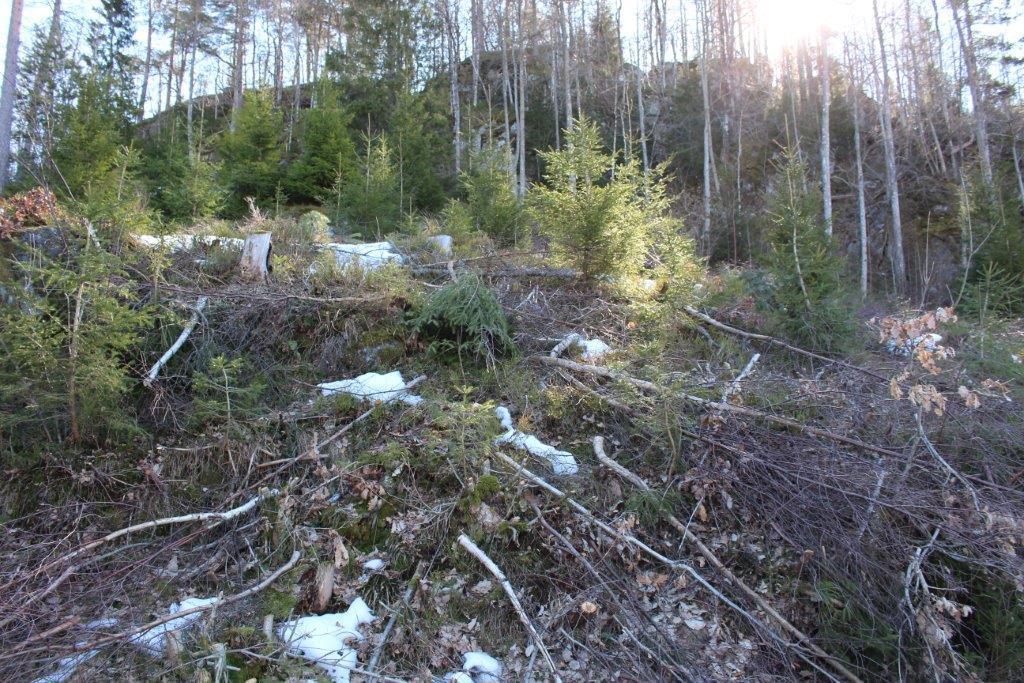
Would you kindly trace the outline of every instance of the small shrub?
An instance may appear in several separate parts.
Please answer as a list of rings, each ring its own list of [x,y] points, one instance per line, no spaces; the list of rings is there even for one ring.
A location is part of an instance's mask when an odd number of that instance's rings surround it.
[[[398,226],[401,216],[400,176],[389,141],[384,136],[367,138],[365,155],[361,161],[358,175],[353,175],[349,180],[340,176],[335,187],[334,197],[328,197],[326,203],[334,205],[341,215],[364,235],[376,235],[391,232]]]
[[[630,276],[638,272],[649,254],[651,235],[656,224],[668,220],[668,206],[663,177],[659,174],[644,175],[635,160],[620,162],[604,151],[596,124],[582,118],[573,130],[566,132],[566,147],[541,153],[546,169],[545,175],[546,185],[532,187],[529,199],[531,212],[544,234],[549,236],[554,256],[578,269],[587,281],[601,276]]]
[[[299,235],[307,242],[312,243],[329,241],[331,234],[329,226],[330,222],[328,217],[321,212],[313,210],[305,213],[299,217],[297,226]]]
[[[137,374],[127,363],[127,356],[141,345],[145,329],[152,321],[149,307],[142,304],[118,258],[84,238],[84,230],[70,230],[58,238],[68,240],[69,254],[53,260],[41,249],[30,250],[29,259],[13,261],[14,279],[3,287],[10,300],[0,301],[0,435],[6,447],[62,440],[102,442],[113,436],[137,434],[133,408],[128,399]]]
[[[496,356],[515,347],[510,335],[510,325],[497,299],[480,278],[474,275],[464,275],[427,297],[419,311],[411,321],[412,330],[422,339],[430,341],[429,351],[436,355],[455,355],[461,360],[466,356],[492,364]]]
[[[834,251],[832,240],[825,234],[821,219],[820,199],[806,181],[806,168],[793,152],[789,151],[779,169],[778,185],[770,201],[770,214],[774,229],[771,235],[771,251],[767,257],[767,264],[773,279],[769,312],[781,334],[795,342],[822,351],[838,351],[850,346],[855,330],[851,317],[849,288],[843,274],[843,264]]]
[[[193,380],[194,392],[192,419],[198,424],[220,423],[230,425],[238,421],[250,419],[259,413],[259,399],[265,388],[265,384],[257,378],[245,378],[246,374],[251,374],[251,368],[244,358],[229,359],[220,354],[210,360],[206,369],[195,373]]]
[[[465,209],[467,220],[473,228],[486,234],[501,244],[513,244],[523,238],[524,218],[523,203],[514,191],[513,180],[509,172],[506,155],[498,150],[485,150],[476,157],[471,170],[462,174],[460,181],[466,194]]]
[[[283,124],[280,111],[274,108],[271,98],[267,92],[252,91],[246,94],[244,103],[236,116],[237,120],[235,129],[226,133],[221,142],[219,149],[222,160],[221,176],[229,191],[226,209],[232,217],[242,215],[247,207],[245,198],[252,197],[260,207],[273,205],[282,178],[280,162],[283,150],[281,135]]]

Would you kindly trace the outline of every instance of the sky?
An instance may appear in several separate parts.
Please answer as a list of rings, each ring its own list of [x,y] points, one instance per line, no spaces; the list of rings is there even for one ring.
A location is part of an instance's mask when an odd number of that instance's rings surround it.
[[[873,30],[872,0],[758,0],[756,7],[761,41],[767,41],[769,53],[778,54],[787,46],[816,35],[821,25],[825,25],[837,36],[854,32]],[[52,0],[25,0],[22,40],[23,47],[32,36],[32,27],[49,22],[52,12]],[[650,0],[621,0],[623,30],[627,40],[638,31],[639,22],[634,19],[639,9],[648,6]],[[86,20],[91,19],[99,0],[64,0],[65,13]],[[12,0],[0,0],[0,52],[5,51]],[[1024,33],[1024,6],[1019,15],[1005,30],[1004,37],[1019,44]],[[144,41],[144,0],[136,0],[138,15],[136,19],[138,30],[137,37],[140,42]],[[678,3],[669,1],[670,13],[677,12]],[[616,0],[608,0],[613,10],[618,4]],[[883,7],[895,0],[880,0]],[[985,33],[985,26],[978,26],[979,33]]]

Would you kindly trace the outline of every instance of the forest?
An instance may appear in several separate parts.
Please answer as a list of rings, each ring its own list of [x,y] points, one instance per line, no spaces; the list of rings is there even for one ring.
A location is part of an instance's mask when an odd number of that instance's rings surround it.
[[[447,681],[1024,681],[1024,142],[1024,7],[1014,0],[11,0],[0,106],[0,680],[21,681]]]

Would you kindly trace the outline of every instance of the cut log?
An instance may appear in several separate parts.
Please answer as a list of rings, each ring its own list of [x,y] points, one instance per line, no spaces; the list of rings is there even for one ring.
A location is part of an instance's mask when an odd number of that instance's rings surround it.
[[[269,260],[272,248],[271,239],[271,233],[259,233],[246,237],[243,245],[240,268],[244,278],[254,280],[266,280],[271,269]]]

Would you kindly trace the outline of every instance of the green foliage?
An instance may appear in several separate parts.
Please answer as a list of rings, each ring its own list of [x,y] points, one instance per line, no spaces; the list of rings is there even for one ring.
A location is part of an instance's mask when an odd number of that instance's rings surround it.
[[[465,204],[450,204],[445,213],[447,221],[455,224],[468,223],[474,229],[487,234],[499,243],[513,244],[523,237],[524,219],[523,204],[515,192],[512,178],[509,173],[507,156],[499,150],[491,149],[483,151],[472,160],[471,170],[463,173],[460,179],[466,196]]]
[[[306,243],[327,242],[331,235],[329,226],[330,222],[328,217],[319,211],[312,210],[305,213],[300,216],[297,223],[298,232]]]
[[[229,425],[252,418],[260,413],[259,399],[266,387],[259,378],[248,377],[252,372],[248,362],[242,357],[229,359],[222,355],[211,358],[205,371],[196,372],[193,377],[194,396],[192,410],[192,419],[198,424],[225,424]]]
[[[276,199],[282,175],[281,165],[282,149],[281,131],[283,124],[280,112],[275,109],[270,94],[262,91],[251,91],[246,94],[244,104],[238,113],[235,130],[226,132],[220,144],[219,150],[222,160],[221,177],[228,193],[226,211],[233,216],[242,215],[246,208],[245,197],[252,197],[259,206],[269,206]]]
[[[789,151],[779,169],[776,189],[770,200],[769,210],[772,223],[771,250],[767,257],[767,264],[773,280],[770,300],[766,303],[779,331],[784,337],[817,350],[838,351],[850,345],[855,329],[851,320],[848,288],[843,275],[842,262],[835,253],[832,240],[825,235],[821,217],[820,198],[806,181],[806,168],[793,151]]]
[[[12,300],[0,306],[0,431],[6,448],[16,451],[36,442],[48,442],[64,439],[98,441],[136,431],[128,396],[138,372],[128,366],[127,355],[141,344],[143,330],[153,321],[148,308],[141,303],[118,259],[77,233],[67,235],[71,247],[67,255],[52,259],[39,249],[13,263],[16,277],[31,285],[27,288],[4,285]]]
[[[994,296],[1002,299],[1000,306],[1005,314],[1024,314],[1024,304],[1020,298],[1003,296],[990,288],[995,275],[1003,286],[1019,283],[1024,275],[1024,229],[1020,210],[1015,199],[1009,199],[1001,192],[999,183],[990,186],[977,177],[965,181],[962,187],[960,198],[961,239],[964,247],[971,256],[969,272],[965,274],[967,285],[981,288],[976,293],[989,300]],[[984,305],[984,301],[978,300],[976,305]]]
[[[836,653],[841,658],[876,672],[879,680],[890,680],[894,672],[888,669],[886,665],[898,663],[901,650],[904,656],[912,657],[918,654],[908,643],[901,641],[900,636],[889,624],[872,615],[859,598],[862,592],[848,582],[819,581],[814,587],[818,597],[821,610],[820,620],[821,636],[823,640],[834,643],[838,649]]]
[[[145,151],[142,171],[153,207],[173,221],[190,222],[214,216],[224,206],[224,191],[218,181],[219,165],[208,160],[202,149],[189,150],[185,144],[177,144],[169,140],[162,140],[149,146]]]
[[[466,356],[491,364],[497,355],[514,349],[509,322],[495,296],[477,275],[463,275],[428,296],[411,321],[412,330],[422,339],[430,341],[429,352],[438,355],[455,355],[461,360]]]
[[[110,102],[102,82],[96,75],[88,74],[77,81],[77,97],[74,105],[63,112],[64,127],[55,140],[51,155],[52,163],[52,185],[58,193],[73,197],[81,197],[91,190],[101,189],[116,184],[116,174],[124,140],[122,133],[120,113]]]
[[[438,154],[439,150],[450,148],[450,140],[442,133],[447,125],[447,104],[438,102],[437,91],[428,89],[420,93],[412,93],[410,87],[402,87],[397,95],[388,130],[388,137],[393,147],[393,154],[401,181],[400,186],[399,206],[405,210],[438,211],[445,203],[445,189],[440,180],[440,174],[446,167],[447,155]]]
[[[330,194],[335,182],[349,180],[356,172],[357,161],[355,148],[350,129],[352,115],[339,105],[336,93],[324,83],[319,90],[320,104],[315,108],[307,110],[301,115],[298,134],[300,153],[287,170],[287,192],[292,201],[305,202],[318,201]]]
[[[557,257],[578,269],[587,281],[605,275],[632,275],[639,271],[648,252],[652,224],[666,219],[667,204],[661,179],[654,178],[646,182],[635,161],[619,162],[602,150],[597,124],[582,118],[572,131],[566,131],[566,148],[540,153],[546,165],[546,186],[535,186],[530,193],[530,209],[543,233],[550,237],[553,251]]]
[[[385,136],[366,137],[366,148],[365,155],[361,162],[359,175],[338,186],[338,208],[363,235],[384,234],[393,230],[401,219],[400,179],[390,144]]]

